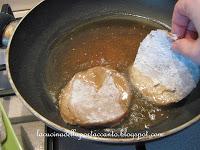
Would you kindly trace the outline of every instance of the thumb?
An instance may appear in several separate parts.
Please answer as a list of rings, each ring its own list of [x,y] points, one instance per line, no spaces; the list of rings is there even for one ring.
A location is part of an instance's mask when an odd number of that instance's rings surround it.
[[[199,39],[196,40],[184,38],[182,39],[176,40],[173,44],[172,46],[173,50],[182,54],[186,56],[187,57],[191,58],[191,59],[199,64],[200,64],[200,43]]]

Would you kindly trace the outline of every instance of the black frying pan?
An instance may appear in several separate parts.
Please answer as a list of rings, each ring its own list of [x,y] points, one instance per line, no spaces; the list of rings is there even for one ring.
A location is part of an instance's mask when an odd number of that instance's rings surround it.
[[[46,81],[47,83],[45,72],[47,64],[52,63],[48,56],[51,52],[50,46],[60,34],[70,32],[74,27],[94,18],[107,15],[115,15],[120,14],[137,15],[158,20],[170,26],[171,17],[175,3],[174,1],[170,0],[161,1],[157,0],[81,0],[83,1],[75,0],[63,1],[44,1],[34,8],[20,23],[16,30],[8,47],[7,66],[8,73],[11,85],[15,92],[20,98],[26,107],[35,115],[51,127],[61,131],[73,134],[72,129],[76,129],[75,136],[80,136],[81,133],[88,133],[92,130],[96,132],[101,132],[103,130],[87,129],[77,126],[72,126],[64,123],[54,102],[54,98],[51,94],[46,86]],[[155,139],[169,135],[181,130],[199,120],[200,116],[200,93],[198,92],[200,85],[184,100],[172,107],[176,109],[176,113],[166,120],[150,128],[148,132],[153,132],[162,133],[157,137],[153,137],[149,136],[138,139],[122,137],[96,137],[83,135],[83,138],[96,141],[115,143],[128,143]],[[129,132],[145,132],[143,131],[135,131],[133,130]]]

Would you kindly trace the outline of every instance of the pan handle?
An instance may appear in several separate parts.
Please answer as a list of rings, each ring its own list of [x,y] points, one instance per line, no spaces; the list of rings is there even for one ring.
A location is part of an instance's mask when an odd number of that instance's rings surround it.
[[[2,89],[4,90],[0,90],[0,97],[11,96],[15,95],[15,91],[14,93],[13,89]],[[0,71],[5,71],[6,69],[6,65],[5,64],[1,64],[0,67]]]

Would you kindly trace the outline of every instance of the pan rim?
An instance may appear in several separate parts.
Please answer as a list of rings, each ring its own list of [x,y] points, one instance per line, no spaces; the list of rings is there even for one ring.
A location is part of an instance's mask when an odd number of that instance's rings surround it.
[[[14,36],[17,29],[23,20],[35,9],[40,5],[45,2],[44,0],[39,3],[26,14],[20,21],[15,30],[13,34],[6,50],[6,67],[8,75],[8,78],[12,88],[16,94],[28,110],[47,125],[57,130],[73,135],[78,138],[79,137],[83,138],[82,139],[94,141],[98,142],[109,143],[132,143],[148,141],[159,139],[176,133],[182,130],[196,122],[200,120],[200,114],[195,117],[189,121],[173,129],[166,131],[162,132],[159,136],[149,136],[143,137],[139,139],[131,138],[108,138],[96,137],[88,135],[83,134],[63,127],[49,120],[36,111],[28,104],[20,93],[17,89],[14,82],[13,81],[12,76],[10,70],[9,57],[10,49],[12,42],[12,40]],[[171,29],[169,26],[158,20],[156,20],[157,23],[158,22],[162,25],[167,27],[167,28]],[[148,19],[146,17],[138,15],[136,15],[135,16],[144,18]],[[152,21],[156,21],[152,18],[148,18],[149,19]]]

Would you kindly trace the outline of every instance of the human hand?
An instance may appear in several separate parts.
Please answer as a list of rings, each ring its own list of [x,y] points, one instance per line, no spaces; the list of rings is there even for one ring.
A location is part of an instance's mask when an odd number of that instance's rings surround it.
[[[174,42],[173,45],[173,49],[176,51],[181,53],[186,56],[191,58],[191,59],[199,64],[200,64],[200,39],[198,35],[200,34],[200,0],[179,0],[176,4],[174,10],[172,20],[172,33],[175,33],[178,37],[179,39]]]

